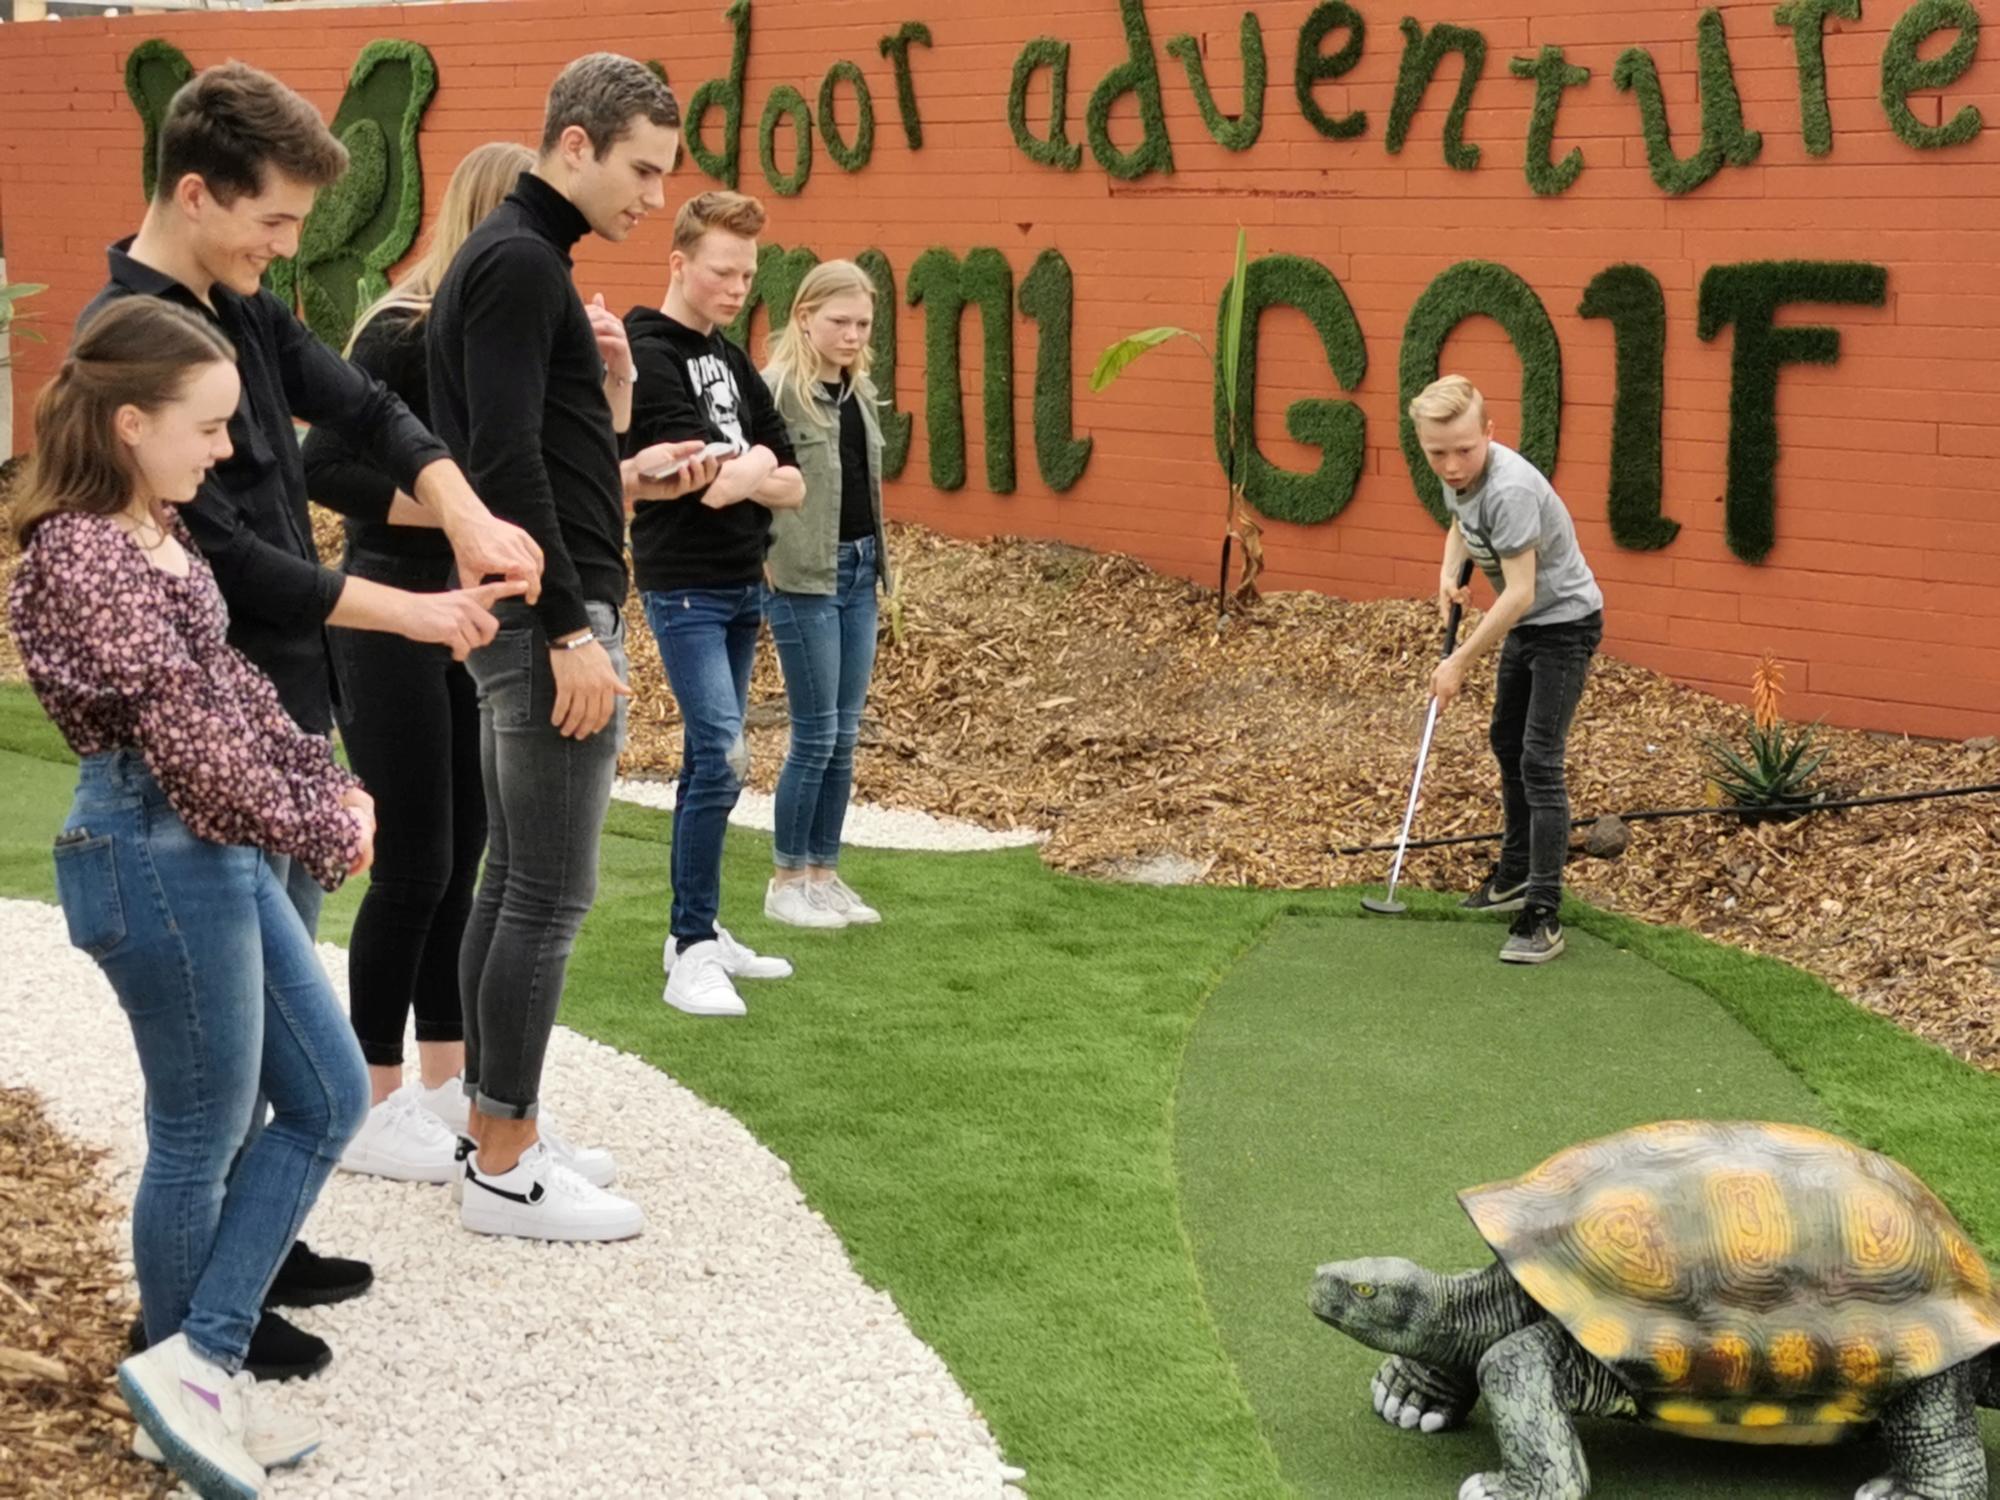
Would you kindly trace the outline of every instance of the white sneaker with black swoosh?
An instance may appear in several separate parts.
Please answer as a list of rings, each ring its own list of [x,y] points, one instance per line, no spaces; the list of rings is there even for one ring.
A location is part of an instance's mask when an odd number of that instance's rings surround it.
[[[482,1172],[477,1150],[466,1158],[459,1217],[463,1228],[480,1233],[553,1241],[608,1241],[634,1237],[644,1230],[644,1213],[636,1203],[595,1187],[555,1159],[545,1143],[536,1141],[509,1172],[494,1174]]]

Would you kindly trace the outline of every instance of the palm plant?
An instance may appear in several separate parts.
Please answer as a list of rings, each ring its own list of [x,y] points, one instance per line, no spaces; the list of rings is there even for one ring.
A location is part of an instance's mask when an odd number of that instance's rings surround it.
[[[1232,278],[1225,299],[1220,346],[1209,358],[1220,371],[1228,414],[1223,437],[1223,454],[1227,491],[1218,593],[1218,629],[1226,622],[1231,597],[1247,604],[1258,597],[1255,581],[1264,564],[1260,529],[1243,494],[1250,443],[1251,413],[1239,404],[1240,359],[1247,260],[1247,233],[1239,227]],[[1090,377],[1091,392],[1101,392],[1141,355],[1176,338],[1187,338],[1209,352],[1199,332],[1164,324],[1129,335],[1105,349]],[[1233,595],[1229,585],[1232,549],[1240,541],[1242,556],[1241,576]]]
[[[22,282],[0,285],[0,336],[9,335],[37,342],[44,342],[39,330],[20,326],[38,315],[35,311],[20,311],[19,303],[48,289],[45,284]],[[0,366],[8,362],[5,358],[0,358]]]

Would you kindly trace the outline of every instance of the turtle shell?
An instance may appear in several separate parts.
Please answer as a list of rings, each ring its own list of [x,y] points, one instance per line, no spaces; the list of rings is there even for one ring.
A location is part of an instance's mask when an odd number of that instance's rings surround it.
[[[1822,1132],[1793,1124],[1698,1122],[1652,1124],[1565,1149],[1520,1178],[1467,1190],[1458,1196],[1477,1228],[1520,1287],[1633,1390],[1643,1416],[1679,1431],[1738,1440],[1822,1442],[1873,1418],[1902,1388],[2000,1345],[2000,1309],[1988,1267],[1952,1214],[1920,1180],[1893,1160]]]

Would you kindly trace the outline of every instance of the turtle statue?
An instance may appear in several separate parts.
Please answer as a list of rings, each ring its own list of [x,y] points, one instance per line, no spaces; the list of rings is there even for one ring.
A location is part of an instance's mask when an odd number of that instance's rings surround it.
[[[1462,1423],[1482,1397],[1499,1443],[1500,1470],[1468,1477],[1459,1500],[1582,1500],[1591,1485],[1574,1418],[1632,1417],[1684,1435],[1752,1442],[1825,1443],[1877,1423],[1894,1470],[1860,1488],[1855,1500],[1986,1500],[1988,1475],[1974,1408],[2000,1405],[1993,1350],[2000,1344],[2000,1309],[1988,1267],[1952,1214],[1912,1173],[1888,1158],[1808,1127],[1765,1123],[1669,1122],[1647,1125],[1563,1150],[1520,1178],[1466,1190],[1457,1196],[1497,1259],[1481,1269],[1448,1276],[1397,1258],[1348,1259],[1319,1267],[1308,1300],[1317,1318],[1389,1356],[1372,1381],[1374,1409],[1391,1424],[1432,1433]]]

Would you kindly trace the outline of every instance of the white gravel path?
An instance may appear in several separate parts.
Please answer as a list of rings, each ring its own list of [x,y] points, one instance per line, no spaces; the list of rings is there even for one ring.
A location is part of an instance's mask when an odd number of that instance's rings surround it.
[[[866,847],[957,852],[1028,846],[1046,842],[1048,833],[1034,829],[990,830],[972,823],[922,813],[857,803],[850,806],[843,832],[843,843]],[[619,778],[614,787],[615,798],[659,809],[673,809],[676,782]],[[746,789],[741,795],[729,821],[736,826],[768,832],[774,828],[774,796]]]
[[[444,1189],[336,1174],[307,1228],[321,1249],[371,1258],[378,1278],[370,1294],[341,1306],[287,1313],[334,1344],[335,1363],[317,1379],[270,1388],[268,1398],[319,1414],[329,1426],[327,1445],[296,1471],[275,1473],[269,1494],[292,1497],[480,1495],[620,1500],[643,1494],[706,1500],[1017,1497],[992,1435],[939,1358],[910,1331],[890,1298],[861,1282],[828,1225],[805,1205],[782,1163],[736,1122],[645,1063],[558,1027],[549,1057],[547,1097],[566,1132],[617,1149],[622,1190],[645,1206],[648,1232],[625,1244],[568,1248],[470,1236],[458,1227]],[[0,1082],[36,1089],[66,1133],[109,1149],[113,1193],[128,1204],[141,1158],[139,1073],[119,1008],[93,963],[68,946],[60,911],[37,903],[0,900]],[[345,996],[345,952],[321,945],[335,987]],[[129,1221],[119,1223],[114,1242],[129,1248]]]

